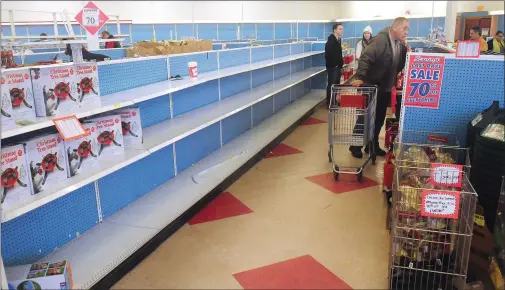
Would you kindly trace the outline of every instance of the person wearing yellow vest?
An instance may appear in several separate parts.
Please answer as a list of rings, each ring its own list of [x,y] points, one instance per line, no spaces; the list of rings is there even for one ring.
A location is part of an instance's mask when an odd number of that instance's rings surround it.
[[[490,51],[492,51],[498,53],[503,53],[505,52],[505,48],[504,33],[501,31],[497,31],[493,39],[492,39],[487,42],[489,52]]]
[[[479,41],[480,43],[480,51],[487,51],[488,49],[488,45],[486,41],[482,38],[482,29],[478,26],[474,26],[476,27],[472,27],[470,31],[470,40]]]

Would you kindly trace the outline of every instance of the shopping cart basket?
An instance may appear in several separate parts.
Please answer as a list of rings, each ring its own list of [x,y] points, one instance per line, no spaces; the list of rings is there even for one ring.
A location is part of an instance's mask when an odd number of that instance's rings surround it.
[[[328,154],[329,160],[333,164],[334,179],[338,180],[340,174],[357,174],[358,181],[362,181],[363,169],[371,159],[374,165],[376,158],[373,141],[374,133],[375,112],[377,93],[377,86],[371,86],[353,87],[349,85],[333,85],[331,89],[331,96],[329,108],[329,150]],[[334,145],[360,146],[358,147],[368,146],[368,156],[362,166],[358,167],[344,167],[347,169],[342,169],[336,164],[334,156]]]

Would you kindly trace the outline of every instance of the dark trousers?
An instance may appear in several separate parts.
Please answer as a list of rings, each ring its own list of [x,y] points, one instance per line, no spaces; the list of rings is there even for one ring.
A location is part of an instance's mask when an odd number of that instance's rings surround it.
[[[397,94],[396,97],[397,102],[396,105],[396,110],[395,115],[397,120],[399,121],[400,119],[401,104],[402,100],[402,96],[401,94]]]
[[[328,105],[330,103],[331,93],[331,86],[334,84],[340,84],[341,74],[341,68],[336,67],[334,68],[327,68],[327,79],[328,77],[327,84],[326,101]]]
[[[384,124],[388,106],[390,102],[391,96],[391,92],[383,92],[379,91],[377,95],[376,105],[375,116],[374,138],[373,139],[375,146],[379,146],[379,135],[381,131]],[[360,115],[358,119],[354,128],[354,134],[364,134],[364,129],[363,125],[364,123],[364,116]],[[360,146],[350,146],[355,149],[360,149]],[[399,117],[399,111],[397,115]]]

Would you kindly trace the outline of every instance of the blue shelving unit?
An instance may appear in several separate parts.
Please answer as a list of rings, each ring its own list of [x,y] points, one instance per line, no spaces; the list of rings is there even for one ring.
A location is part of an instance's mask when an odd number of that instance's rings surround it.
[[[325,68],[317,65],[323,56],[319,46],[308,43],[288,43],[268,46],[170,56],[120,60],[100,63],[98,67],[99,81],[104,105],[101,109],[80,113],[79,117],[87,117],[119,107],[140,106],[144,138],[142,146],[126,149],[124,155],[100,161],[100,167],[72,178],[37,196],[33,204],[20,206],[2,214],[2,258],[7,267],[44,260],[69,259],[72,265],[76,287],[89,288],[135,251],[232,173],[324,98]],[[52,126],[49,121],[40,119],[39,123],[9,133],[11,137]],[[187,80],[187,61],[198,61],[200,73],[197,81]],[[193,180],[218,165],[218,169],[213,171],[200,183]],[[180,81],[169,81],[168,76],[178,73],[186,78]]]

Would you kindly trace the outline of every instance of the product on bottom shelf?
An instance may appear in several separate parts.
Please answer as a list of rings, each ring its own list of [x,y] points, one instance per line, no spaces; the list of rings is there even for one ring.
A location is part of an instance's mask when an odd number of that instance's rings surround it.
[[[88,120],[92,122],[96,122],[99,134],[97,138],[98,144],[98,151],[97,155],[106,157],[112,155],[118,155],[124,153],[124,146],[122,130],[121,121],[121,116],[117,114],[115,115],[108,115]]]
[[[21,125],[33,124],[36,120],[36,117],[33,92],[29,71],[28,69],[12,69],[3,71],[1,79],[2,90],[2,94],[6,95],[10,98],[14,120],[16,124]]]
[[[95,122],[91,122],[89,123],[82,123],[83,128],[85,129],[88,135],[84,137],[74,140],[64,141],[65,151],[67,155],[68,169],[68,177],[75,176],[81,172],[85,172],[90,169],[99,165],[98,150],[99,150],[98,137],[99,134],[97,126]]]
[[[140,108],[125,108],[117,111],[121,117],[121,122],[123,138],[125,146],[131,145],[142,144],[143,140],[141,121],[140,114]]]
[[[4,209],[8,208],[13,204],[24,199],[32,194],[32,185],[30,175],[28,168],[24,146],[21,144],[2,148],[1,149],[1,202]]]
[[[86,109],[91,109],[95,108],[100,107],[101,103],[99,84],[97,67],[96,62],[77,64],[75,66],[77,92],[78,92],[77,98],[80,107]]]
[[[7,94],[2,94],[0,97],[0,101],[1,108],[0,106],[1,118],[0,116],[1,128],[2,130],[6,130],[11,129],[15,127],[15,121],[11,103],[10,98]]]
[[[46,188],[57,184],[68,178],[67,177],[67,162],[63,140],[59,134],[51,134],[33,138],[25,142],[25,145],[27,157],[27,163],[30,169],[34,191],[34,195],[42,191]]]
[[[73,289],[72,271],[68,260],[58,262],[50,263],[47,262],[6,268],[6,275],[8,279],[9,289],[16,289],[20,290],[29,289],[39,290],[44,289]]]
[[[74,65],[70,64],[71,65],[58,65],[47,67],[34,68],[30,69],[34,94],[36,110],[36,115],[41,117],[71,114],[79,110],[77,85],[75,81],[75,76]]]

